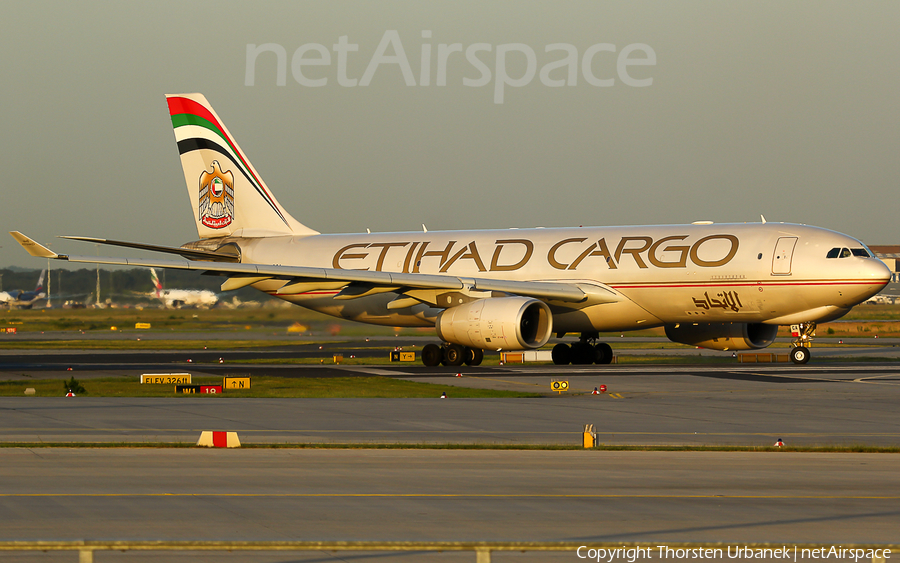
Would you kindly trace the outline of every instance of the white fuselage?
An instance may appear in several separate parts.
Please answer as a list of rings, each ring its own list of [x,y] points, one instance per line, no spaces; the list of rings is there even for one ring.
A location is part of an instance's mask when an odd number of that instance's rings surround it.
[[[214,292],[207,290],[182,290],[173,289],[169,290],[164,290],[156,295],[161,299],[167,308],[180,307],[191,307],[208,308],[216,305],[218,298]]]
[[[862,256],[827,258],[830,249],[865,249],[863,244],[852,237],[821,228],[790,224],[768,223],[491,230],[325,235],[240,239],[242,262],[405,273],[437,274],[493,279],[594,284],[613,290],[620,299],[613,303],[581,304],[547,302],[552,306],[554,332],[621,331],[673,323],[736,322],[778,324],[827,321],[844,315],[850,308],[880,291],[891,277],[888,269],[878,258]],[[341,288],[324,286],[306,292],[278,296],[308,308],[339,317],[392,326],[432,326],[438,310],[422,303],[399,309],[388,309],[386,304],[399,297],[399,293],[385,292],[350,300],[334,300]],[[253,287],[274,294],[286,282],[266,279]]]

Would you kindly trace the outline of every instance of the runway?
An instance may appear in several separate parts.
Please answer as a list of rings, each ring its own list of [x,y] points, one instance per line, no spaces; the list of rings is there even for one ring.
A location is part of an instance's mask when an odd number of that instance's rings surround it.
[[[857,542],[896,542],[900,507],[900,483],[894,454],[845,454],[556,451],[343,450],[5,449],[0,450],[0,539],[79,538],[282,540],[325,539],[385,540],[630,541],[820,542],[830,544]],[[343,560],[319,555],[316,561]]]

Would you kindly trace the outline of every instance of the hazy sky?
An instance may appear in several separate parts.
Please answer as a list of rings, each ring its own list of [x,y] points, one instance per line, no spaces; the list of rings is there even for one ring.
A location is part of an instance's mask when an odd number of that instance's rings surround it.
[[[56,235],[83,235],[176,245],[197,238],[164,97],[166,93],[204,92],[281,203],[301,222],[321,232],[350,232],[472,228],[758,221],[761,213],[769,220],[813,224],[845,232],[872,244],[900,243],[897,225],[897,185],[900,174],[900,2],[636,2],[414,1],[344,2],[87,2],[5,2],[0,50],[0,129],[3,133],[0,264],[39,267],[4,231],[20,230],[64,253],[94,254],[92,245],[54,239]],[[411,66],[412,87],[399,64],[378,64],[368,85],[344,86],[339,82],[361,81],[381,41],[395,33]],[[278,85],[276,57],[271,51],[258,56],[252,86],[247,85],[247,46],[273,43],[285,49],[285,85]],[[636,44],[649,46],[657,64],[626,66],[624,79],[617,64],[624,48]],[[466,86],[483,76],[464,51],[480,43],[490,48],[474,54],[492,74],[484,86]],[[446,85],[437,85],[439,45],[459,44],[463,51],[446,54]],[[501,45],[509,81],[528,84],[502,88],[503,103],[496,103]],[[567,56],[567,50],[545,51],[553,43],[573,46],[577,64],[541,70]],[[318,51],[294,52],[305,44],[323,45],[331,64],[302,66],[300,62],[324,56]],[[334,47],[342,36],[358,50],[345,53],[345,70]],[[428,85],[421,85],[423,45],[430,45]],[[292,69],[308,80],[328,79],[323,87],[301,86]],[[581,60],[594,44],[594,54],[586,77]],[[534,78],[528,78],[527,50],[534,51]],[[105,255],[129,255],[127,250],[108,249]],[[393,43],[383,54],[397,59]],[[613,79],[611,87],[589,83]],[[649,87],[627,84],[651,79]],[[646,58],[641,50],[625,59]]]

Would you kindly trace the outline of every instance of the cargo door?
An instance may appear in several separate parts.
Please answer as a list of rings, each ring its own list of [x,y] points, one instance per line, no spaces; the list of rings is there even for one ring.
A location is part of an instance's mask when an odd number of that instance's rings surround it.
[[[780,237],[777,241],[773,258],[772,267],[772,275],[791,275],[791,265],[793,253],[798,237]]]

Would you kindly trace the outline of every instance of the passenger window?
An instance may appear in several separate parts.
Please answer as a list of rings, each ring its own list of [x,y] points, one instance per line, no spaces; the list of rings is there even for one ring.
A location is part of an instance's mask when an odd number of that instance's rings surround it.
[[[826,258],[831,259],[838,258],[840,253],[840,249],[838,248],[832,248],[827,254]]]
[[[856,248],[852,249],[852,251],[853,256],[862,257],[870,257],[869,253],[866,250],[862,248]]]
[[[849,249],[847,248],[842,248],[840,258],[843,258],[851,256],[851,253]]]

